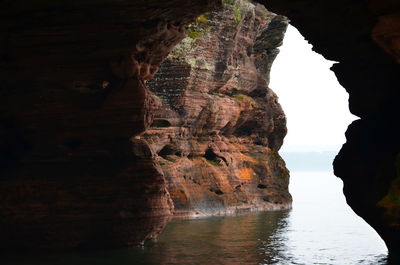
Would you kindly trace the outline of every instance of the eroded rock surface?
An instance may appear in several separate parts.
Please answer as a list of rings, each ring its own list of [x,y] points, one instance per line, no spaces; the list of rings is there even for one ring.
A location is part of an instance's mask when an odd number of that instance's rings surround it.
[[[3,1],[0,11],[0,136],[0,220],[1,248],[16,248],[22,246],[29,248],[68,247],[115,241],[119,245],[143,240],[147,225],[152,232],[163,222],[150,221],[149,216],[164,216],[170,212],[166,185],[156,164],[149,158],[139,161],[132,151],[151,154],[151,150],[141,141],[133,139],[133,145],[128,139],[143,132],[152,121],[144,104],[157,105],[157,102],[145,88],[143,80],[151,77],[155,72],[157,64],[173,46],[170,42],[164,43],[161,55],[153,57],[142,53],[143,45],[136,45],[147,43],[147,51],[158,47],[151,44],[167,23],[175,31],[202,13],[212,10],[218,6],[217,0],[121,1],[100,0],[62,1],[17,1]],[[399,140],[398,111],[399,101],[398,28],[399,0],[350,1],[296,0],[259,0],[274,12],[288,16],[292,22],[313,45],[315,50],[329,59],[339,62],[333,69],[342,85],[350,92],[350,111],[362,118],[349,128],[347,135],[348,141],[335,161],[335,171],[344,181],[347,200],[354,210],[374,227],[384,239],[393,255],[400,253],[399,211]],[[141,225],[134,228],[122,225],[123,220],[133,221],[129,216],[137,216]],[[130,240],[117,236],[112,240],[107,240],[118,230]],[[109,204],[116,194],[120,194],[119,199]],[[133,204],[131,193],[139,203]]]
[[[159,73],[148,84],[149,88],[160,100],[161,104],[155,115],[151,128],[147,129],[141,138],[149,143],[168,183],[168,190],[175,205],[175,215],[201,215],[216,214],[244,210],[289,208],[291,204],[291,197],[288,191],[289,174],[278,152],[286,132],[286,118],[273,91],[268,88],[269,72],[273,60],[278,52],[277,47],[281,45],[288,21],[285,17],[268,12],[263,6],[251,4],[247,1],[237,1],[232,4],[226,4],[222,11],[203,15],[189,27],[189,35],[172,52],[162,64]]]

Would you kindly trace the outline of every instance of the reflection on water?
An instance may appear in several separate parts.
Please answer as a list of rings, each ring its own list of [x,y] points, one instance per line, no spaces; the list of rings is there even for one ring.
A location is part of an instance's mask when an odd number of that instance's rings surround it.
[[[287,226],[288,212],[261,212],[234,216],[218,217],[184,220],[175,220],[171,222],[158,240],[154,242],[149,242],[144,246],[131,249],[85,253],[71,253],[63,255],[56,255],[26,259],[19,256],[19,260],[7,264],[53,265],[108,264],[128,265],[141,264],[210,264],[234,265],[271,263],[279,250],[280,240],[274,237],[278,230],[283,229]],[[268,256],[264,253],[268,251]]]
[[[165,232],[156,244],[146,247],[143,253],[147,260],[144,264],[211,264],[230,264],[234,265],[245,264],[259,264],[264,261],[265,255],[262,249],[265,242],[269,241],[269,237],[274,234],[281,227],[286,226],[286,220],[287,212],[267,212],[259,214],[251,214],[232,217],[216,217],[193,220],[184,220],[176,221],[170,224]],[[271,248],[270,251],[275,252]]]
[[[147,248],[144,252],[152,257],[161,254],[158,260],[153,264],[209,264],[207,263],[233,265],[270,263],[278,254],[280,242],[276,240],[273,236],[279,230],[287,226],[287,220],[288,212],[262,212],[264,213],[242,215],[226,217],[216,217],[194,220],[182,220],[171,223],[163,235],[155,245]],[[268,256],[264,253],[268,251]]]
[[[357,264],[364,265],[380,265],[385,264],[386,248],[376,233],[351,211],[347,205],[341,192],[341,181],[328,172],[308,172],[298,173],[292,173],[290,189],[294,199],[293,211],[249,213],[240,215],[186,220],[175,220],[168,224],[166,229],[157,241],[148,243],[144,246],[131,249],[85,253],[73,253],[40,257],[14,257],[12,262],[6,262],[1,264],[40,265],[70,265],[97,264],[101,265],[178,264],[186,265],[191,264],[219,264],[234,265],[275,264],[282,265],[301,264],[307,265],[316,264],[349,265]]]

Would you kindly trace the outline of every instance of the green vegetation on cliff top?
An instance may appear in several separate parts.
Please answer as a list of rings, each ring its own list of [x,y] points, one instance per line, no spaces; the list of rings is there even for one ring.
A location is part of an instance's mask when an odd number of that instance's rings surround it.
[[[234,96],[234,99],[239,102],[252,105],[252,106],[256,105],[256,103],[254,99],[244,94],[239,93]]]
[[[223,0],[223,4],[225,8],[230,8],[232,11],[234,15],[234,20],[235,18],[236,23],[238,23],[243,19],[245,12],[249,11],[249,4],[252,4],[247,0]]]
[[[187,38],[183,39],[181,43],[177,45],[174,49],[170,54],[170,58],[179,59],[184,58],[193,50],[195,41],[211,30],[210,22],[209,18],[209,14],[205,14],[200,16],[199,16],[195,22],[191,24],[190,23],[187,33]]]
[[[210,13],[199,16],[194,23],[190,24],[187,33],[187,37],[178,45],[175,48],[170,54],[170,58],[176,59],[180,59],[184,58],[193,50],[195,41],[201,38],[205,34],[209,33],[212,29],[212,22],[210,19],[213,13]],[[239,23],[243,18],[246,12],[248,12],[254,6],[247,0],[224,0],[223,2],[224,8],[232,11],[235,22]]]

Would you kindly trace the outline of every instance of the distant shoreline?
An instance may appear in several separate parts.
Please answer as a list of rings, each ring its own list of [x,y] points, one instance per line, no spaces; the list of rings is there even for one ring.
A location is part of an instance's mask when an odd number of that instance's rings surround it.
[[[284,151],[279,153],[284,160],[288,169],[291,171],[333,171],[333,168],[332,164],[334,159],[337,154],[337,151],[296,151],[290,152]]]

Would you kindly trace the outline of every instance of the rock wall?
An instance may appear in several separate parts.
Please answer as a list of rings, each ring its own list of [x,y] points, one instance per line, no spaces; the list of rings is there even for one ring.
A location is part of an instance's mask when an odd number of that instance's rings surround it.
[[[313,46],[315,51],[322,54],[328,59],[338,62],[332,68],[341,84],[345,87],[349,94],[349,107],[351,112],[361,118],[350,125],[346,133],[347,141],[334,161],[335,174],[344,181],[344,193],[348,203],[356,213],[366,220],[384,239],[392,256],[399,256],[400,250],[400,194],[399,181],[400,133],[398,124],[399,116],[399,83],[400,69],[399,65],[400,33],[400,1],[386,0],[354,1],[345,0],[335,1],[316,1],[302,0],[296,1],[270,0],[261,2],[274,12],[287,16]]]
[[[152,122],[147,110],[157,102],[145,88],[143,81],[154,74],[158,64],[182,37],[186,26],[198,15],[216,9],[220,4],[218,0],[120,1],[101,0],[59,1],[37,1],[17,0],[2,2],[0,13],[0,160],[0,245],[2,249],[25,246],[26,248],[75,247],[107,242],[114,245],[134,244],[162,228],[162,220],[154,222],[150,219],[167,215],[171,210],[164,180],[158,166],[144,155],[139,157],[131,151],[149,154],[150,150],[144,142],[130,137],[142,133]],[[258,0],[274,12],[288,16],[292,22],[313,45],[315,50],[329,59],[340,62],[333,67],[340,83],[350,92],[350,110],[360,117],[347,132],[347,142],[335,162],[335,173],[344,180],[344,192],[351,207],[374,227],[384,239],[392,255],[398,255],[400,247],[399,224],[399,130],[397,125],[399,100],[398,80],[399,72],[399,2],[395,0],[334,1],[310,0]]]
[[[188,36],[176,47],[162,64],[159,73],[147,84],[151,91],[159,98],[160,106],[156,112],[152,126],[146,130],[142,137],[151,147],[168,183],[168,190],[174,203],[176,215],[207,215],[246,210],[267,209],[281,209],[291,207],[291,197],[288,191],[289,173],[278,152],[286,132],[286,120],[275,93],[268,88],[269,70],[281,44],[288,22],[287,18],[268,12],[262,5],[254,5],[247,1],[233,1],[232,5],[225,2],[223,11],[205,14],[198,18],[196,22],[190,26]]]
[[[162,229],[173,208],[162,173],[151,158],[138,154],[147,152],[147,143],[134,138],[145,130],[152,122],[151,110],[157,105],[155,99],[145,86],[145,80],[150,79],[157,70],[159,64],[186,35],[188,25],[202,13],[218,8],[221,4],[216,1],[90,1],[20,1],[4,2],[0,12],[0,182],[0,249],[31,249],[78,248],[133,245],[157,235]]]

